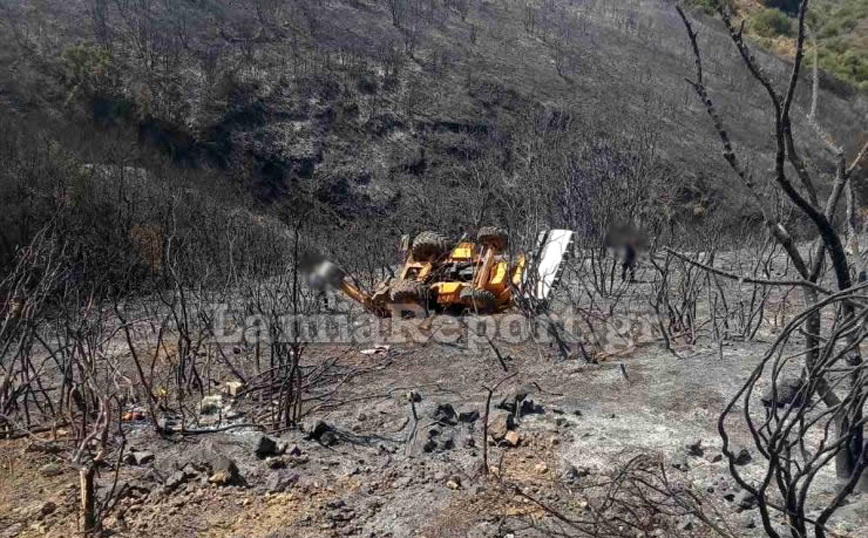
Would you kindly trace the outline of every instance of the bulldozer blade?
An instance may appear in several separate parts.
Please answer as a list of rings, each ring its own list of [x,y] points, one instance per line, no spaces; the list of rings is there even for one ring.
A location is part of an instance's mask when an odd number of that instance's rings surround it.
[[[533,255],[528,264],[529,270],[525,273],[523,283],[523,290],[525,294],[540,302],[548,301],[560,281],[565,261],[573,247],[574,232],[570,230],[556,229],[541,232],[538,236],[536,245]]]

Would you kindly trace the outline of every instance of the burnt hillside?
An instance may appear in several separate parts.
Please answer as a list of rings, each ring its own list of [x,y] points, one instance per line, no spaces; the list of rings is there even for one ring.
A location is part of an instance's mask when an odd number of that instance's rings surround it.
[[[699,222],[716,214],[731,222],[751,213],[719,151],[715,133],[685,78],[692,75],[693,60],[684,31],[670,2],[655,0],[588,0],[532,2],[459,0],[323,1],[102,1],[39,2],[3,0],[0,64],[0,105],[9,124],[36,125],[69,147],[80,148],[98,137],[113,142],[126,139],[133,164],[150,170],[156,153],[169,157],[174,166],[206,174],[214,184],[228,185],[258,205],[291,212],[303,200],[328,222],[369,221],[395,229],[439,226],[453,231],[515,211],[527,193],[538,195],[544,206],[530,210],[550,223],[577,226],[569,210],[546,205],[545,200],[563,199],[562,185],[581,190],[618,181],[627,174],[653,176],[655,187],[642,193],[664,205],[668,220]],[[697,11],[696,17],[711,90],[738,144],[760,176],[768,166],[773,142],[766,96],[746,71],[719,24]],[[864,140],[868,105],[862,96],[825,76],[820,103],[820,121],[850,150]],[[799,125],[805,155],[823,169],[831,166],[808,127]],[[766,66],[782,81],[790,67],[778,58],[762,54]],[[810,84],[803,84],[795,117],[803,122],[808,107]],[[84,160],[101,160],[91,149]]]

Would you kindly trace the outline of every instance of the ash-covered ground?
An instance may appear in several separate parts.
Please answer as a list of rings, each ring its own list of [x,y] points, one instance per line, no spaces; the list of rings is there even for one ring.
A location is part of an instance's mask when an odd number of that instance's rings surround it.
[[[629,354],[593,363],[574,357],[564,359],[553,345],[530,342],[470,348],[461,342],[393,345],[389,347],[313,346],[306,352],[306,362],[328,365],[334,377],[323,393],[310,396],[303,428],[266,433],[242,424],[257,405],[216,386],[200,418],[204,429],[228,427],[225,431],[158,438],[145,421],[127,428],[124,461],[116,483],[113,462],[101,468],[97,482],[101,494],[113,487],[124,492],[104,524],[107,534],[118,536],[215,536],[238,537],[288,536],[351,536],[374,537],[443,536],[499,537],[569,535],[581,536],[590,521],[601,535],[670,536],[716,536],[709,523],[732,536],[764,536],[754,499],[736,486],[721,453],[717,425],[718,414],[751,372],[768,343],[760,341],[678,349],[679,359],[656,342],[639,343]],[[3,471],[0,493],[1,536],[72,536],[77,529],[79,473],[31,438],[3,442]],[[674,506],[630,517],[619,493],[633,487],[624,476],[655,476],[675,492],[686,492],[701,505],[702,518]],[[841,536],[864,536],[868,507],[865,497],[856,497],[836,515],[830,528]],[[765,463],[744,434],[740,471],[759,476]],[[819,479],[818,501],[834,494],[834,471],[830,466]],[[500,382],[491,399],[488,438],[484,437],[487,394]],[[482,460],[487,443],[488,473]],[[436,318],[422,329],[436,328]],[[630,529],[641,519],[645,528]]]

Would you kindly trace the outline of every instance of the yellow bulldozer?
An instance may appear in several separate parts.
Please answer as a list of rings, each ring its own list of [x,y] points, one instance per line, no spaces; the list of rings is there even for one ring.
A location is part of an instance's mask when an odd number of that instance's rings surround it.
[[[397,277],[388,279],[378,284],[372,293],[368,293],[355,284],[341,268],[331,262],[323,260],[308,264],[309,282],[314,288],[322,289],[329,286],[336,288],[377,316],[388,317],[407,311],[460,312],[466,310],[482,314],[496,313],[513,305],[516,293],[526,293],[546,299],[559,278],[561,263],[571,246],[572,231],[556,230],[540,234],[533,261],[535,274],[532,285],[528,286],[528,256],[521,254],[510,257],[507,252],[508,236],[500,227],[481,227],[474,242],[464,239],[455,243],[438,232],[426,231],[417,235],[412,242],[404,241],[404,262]]]

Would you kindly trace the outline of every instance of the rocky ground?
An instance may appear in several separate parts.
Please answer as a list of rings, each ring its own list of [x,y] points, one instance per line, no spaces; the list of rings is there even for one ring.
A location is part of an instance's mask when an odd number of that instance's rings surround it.
[[[658,463],[671,485],[694,492],[710,520],[735,536],[763,536],[755,502],[735,485],[720,452],[716,426],[718,412],[751,370],[764,343],[734,344],[722,348],[681,350],[681,360],[655,345],[640,347],[629,357],[596,364],[560,359],[551,349],[530,344],[500,346],[507,373],[490,348],[473,354],[460,346],[434,344],[394,346],[364,355],[361,348],[312,348],[309,361],[332,358],[353,371],[325,403],[315,404],[302,429],[265,434],[252,428],[239,427],[216,433],[157,439],[144,422],[127,432],[127,447],[115,489],[125,491],[104,523],[108,534],[120,536],[364,536],[463,536],[486,537],[533,536],[556,533],[579,534],[570,521],[598,515],[601,487],[631,460]],[[0,536],[71,536],[76,530],[78,473],[31,438],[3,442],[0,495]],[[837,515],[832,528],[841,536],[864,536],[868,499],[857,497]],[[714,533],[694,516],[675,514],[658,522],[653,536],[706,536]],[[210,413],[227,425],[244,423],[243,413],[228,394],[210,400]],[[489,472],[484,474],[483,455],[486,389],[505,379],[492,398],[488,445]],[[746,446],[740,464],[748,472],[760,472],[761,462],[747,439],[736,439]],[[107,466],[97,478],[102,495],[113,486],[114,472]],[[820,496],[833,494],[832,469],[820,479]]]

